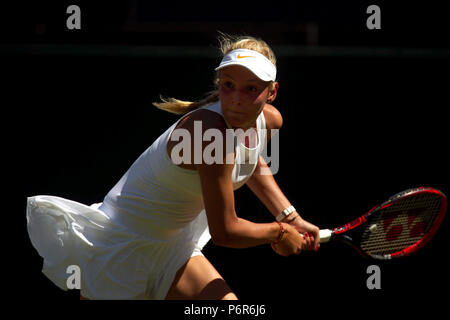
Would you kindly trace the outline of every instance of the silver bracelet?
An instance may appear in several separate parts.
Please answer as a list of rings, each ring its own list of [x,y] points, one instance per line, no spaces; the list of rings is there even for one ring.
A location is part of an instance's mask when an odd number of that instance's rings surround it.
[[[276,221],[281,221],[287,217],[293,212],[297,210],[292,205],[282,211],[276,218]]]

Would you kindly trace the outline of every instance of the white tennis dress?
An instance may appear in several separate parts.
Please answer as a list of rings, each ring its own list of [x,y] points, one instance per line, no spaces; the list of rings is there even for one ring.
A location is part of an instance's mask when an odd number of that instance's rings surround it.
[[[105,197],[103,203],[88,206],[80,203],[54,196],[36,196],[28,198],[27,213],[28,232],[33,245],[44,259],[43,272],[49,279],[63,290],[67,290],[67,281],[72,272],[68,273],[67,269],[71,264],[80,267],[81,283],[81,294],[88,299],[164,299],[180,267],[192,256],[202,255],[201,250],[210,238],[198,171],[181,168],[173,163],[167,153],[166,145],[170,136],[180,119],[164,132],[133,164],[120,180]],[[240,143],[235,144],[235,163],[232,174],[233,185],[235,190],[245,184],[255,170],[256,161],[245,163],[244,158],[259,156],[263,152],[266,142],[265,119],[262,111],[257,120],[258,145],[251,150]],[[218,113],[223,116],[220,102],[200,108]]]

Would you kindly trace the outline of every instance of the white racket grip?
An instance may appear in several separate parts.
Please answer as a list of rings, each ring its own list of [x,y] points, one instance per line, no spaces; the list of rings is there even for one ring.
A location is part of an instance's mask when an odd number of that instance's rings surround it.
[[[319,231],[320,239],[320,243],[325,243],[329,241],[331,237],[332,234],[332,230],[328,229],[322,229]]]

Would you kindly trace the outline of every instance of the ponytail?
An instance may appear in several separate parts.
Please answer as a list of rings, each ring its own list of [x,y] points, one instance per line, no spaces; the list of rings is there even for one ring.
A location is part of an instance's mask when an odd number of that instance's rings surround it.
[[[213,103],[219,101],[219,94],[218,89],[209,93],[207,97],[201,100],[193,102],[180,100],[173,98],[166,98],[160,97],[161,102],[154,102],[153,105],[158,108],[165,111],[176,114],[184,114],[199,108]]]

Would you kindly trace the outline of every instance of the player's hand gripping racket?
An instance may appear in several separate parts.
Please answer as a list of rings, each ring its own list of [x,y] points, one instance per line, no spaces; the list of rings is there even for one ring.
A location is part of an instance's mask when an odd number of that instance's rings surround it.
[[[352,246],[362,255],[377,259],[389,259],[406,256],[420,249],[431,239],[438,229],[444,217],[447,207],[447,198],[441,191],[431,188],[422,187],[404,191],[393,196],[383,203],[375,207],[357,219],[337,228],[320,230],[320,244],[330,241],[342,241]]]

